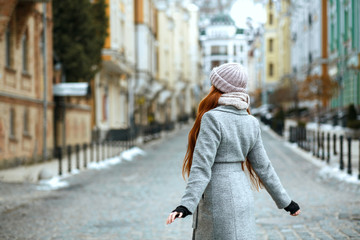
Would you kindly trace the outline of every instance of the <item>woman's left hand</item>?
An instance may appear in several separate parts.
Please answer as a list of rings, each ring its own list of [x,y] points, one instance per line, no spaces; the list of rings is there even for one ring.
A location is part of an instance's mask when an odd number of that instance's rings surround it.
[[[172,212],[167,219],[166,224],[170,224],[177,218],[181,218],[183,214],[182,212],[178,213],[180,212]]]

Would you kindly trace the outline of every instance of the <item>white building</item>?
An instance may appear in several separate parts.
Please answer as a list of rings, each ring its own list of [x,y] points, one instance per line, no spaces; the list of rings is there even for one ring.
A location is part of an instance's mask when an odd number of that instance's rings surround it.
[[[228,15],[224,14],[214,16],[210,21],[210,24],[203,30],[201,32],[200,40],[202,43],[204,54],[204,73],[208,76],[213,68],[227,62],[236,62],[241,64],[247,67],[247,60],[248,48],[246,34],[246,29],[237,28],[232,18]],[[204,86],[204,90],[209,89],[211,85],[209,77],[205,79]]]
[[[291,3],[291,37],[292,41],[291,48],[291,61],[292,73],[296,78],[298,80],[304,80],[307,75],[314,75],[316,74],[321,75],[321,69],[319,63],[321,59],[321,0],[314,1],[300,0]]]

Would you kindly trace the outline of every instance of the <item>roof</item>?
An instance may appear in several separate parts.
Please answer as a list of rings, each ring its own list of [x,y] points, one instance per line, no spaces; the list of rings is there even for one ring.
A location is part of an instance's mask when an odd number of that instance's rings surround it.
[[[235,25],[235,24],[234,20],[229,16],[231,15],[225,14],[218,14],[211,18],[210,23],[211,21],[211,25]]]

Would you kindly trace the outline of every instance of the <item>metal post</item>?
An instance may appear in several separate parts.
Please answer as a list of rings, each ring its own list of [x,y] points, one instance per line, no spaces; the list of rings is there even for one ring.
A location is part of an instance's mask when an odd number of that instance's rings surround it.
[[[47,24],[47,3],[43,3],[43,44],[42,48],[43,56],[43,75],[44,73],[43,80],[43,151],[42,151],[44,160],[45,159],[47,159],[47,104],[48,106],[47,97],[47,93],[48,89],[47,82],[48,81],[47,76]]]
[[[347,173],[351,175],[352,173],[351,157],[351,141],[352,143],[351,139],[352,141],[351,137],[349,137],[347,138],[348,142],[348,166]]]
[[[324,160],[325,160],[325,136],[324,134],[326,133],[322,132],[321,135],[321,144],[322,154],[321,159]]]
[[[360,137],[359,139],[359,156],[358,169],[358,178],[360,181]]]
[[[333,154],[336,155],[337,155],[336,146],[336,142],[337,138],[335,133],[333,136]]]
[[[90,157],[89,161],[91,162],[91,161],[95,162],[94,156],[95,158],[94,149],[94,142],[90,142]]]
[[[102,150],[102,160],[105,160],[106,158],[106,153],[105,149],[106,151],[105,146],[105,141],[102,142],[102,148],[101,146]]]
[[[83,156],[84,162],[83,164],[84,168],[87,168],[88,154],[88,148],[87,143],[84,143],[83,146]]]
[[[100,142],[97,142],[96,145],[96,157],[97,155],[96,161],[99,162],[100,160]]]
[[[80,169],[80,159],[79,152],[80,148],[79,144],[77,144],[75,145],[76,157],[76,168],[79,169]]]
[[[330,133],[328,133],[327,136],[327,153],[328,153],[327,158],[327,162],[329,165],[330,157],[330,153],[331,155],[330,150]]]
[[[62,152],[62,148],[61,147],[57,147],[56,150],[57,150],[58,162],[58,173],[61,177],[62,173],[62,154],[63,156]]]
[[[313,140],[312,138],[313,144],[313,156],[317,155],[316,154],[316,133],[314,130],[313,135]]]
[[[71,145],[68,145],[67,148],[68,162],[68,171],[70,174],[71,170],[71,152],[72,150]]]
[[[320,136],[320,131],[318,131],[317,134],[317,148],[316,157],[319,158],[320,158],[320,151],[321,147]]]
[[[344,168],[343,153],[343,137],[341,134],[340,139],[340,170],[343,170]]]

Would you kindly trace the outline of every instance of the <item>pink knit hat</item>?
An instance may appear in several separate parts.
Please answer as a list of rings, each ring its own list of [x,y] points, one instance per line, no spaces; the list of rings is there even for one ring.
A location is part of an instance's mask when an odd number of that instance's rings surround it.
[[[248,76],[245,68],[241,64],[235,63],[226,63],[212,69],[210,74],[210,78],[212,85],[222,92],[226,93],[231,92],[240,92],[247,93],[246,87],[247,87]]]

